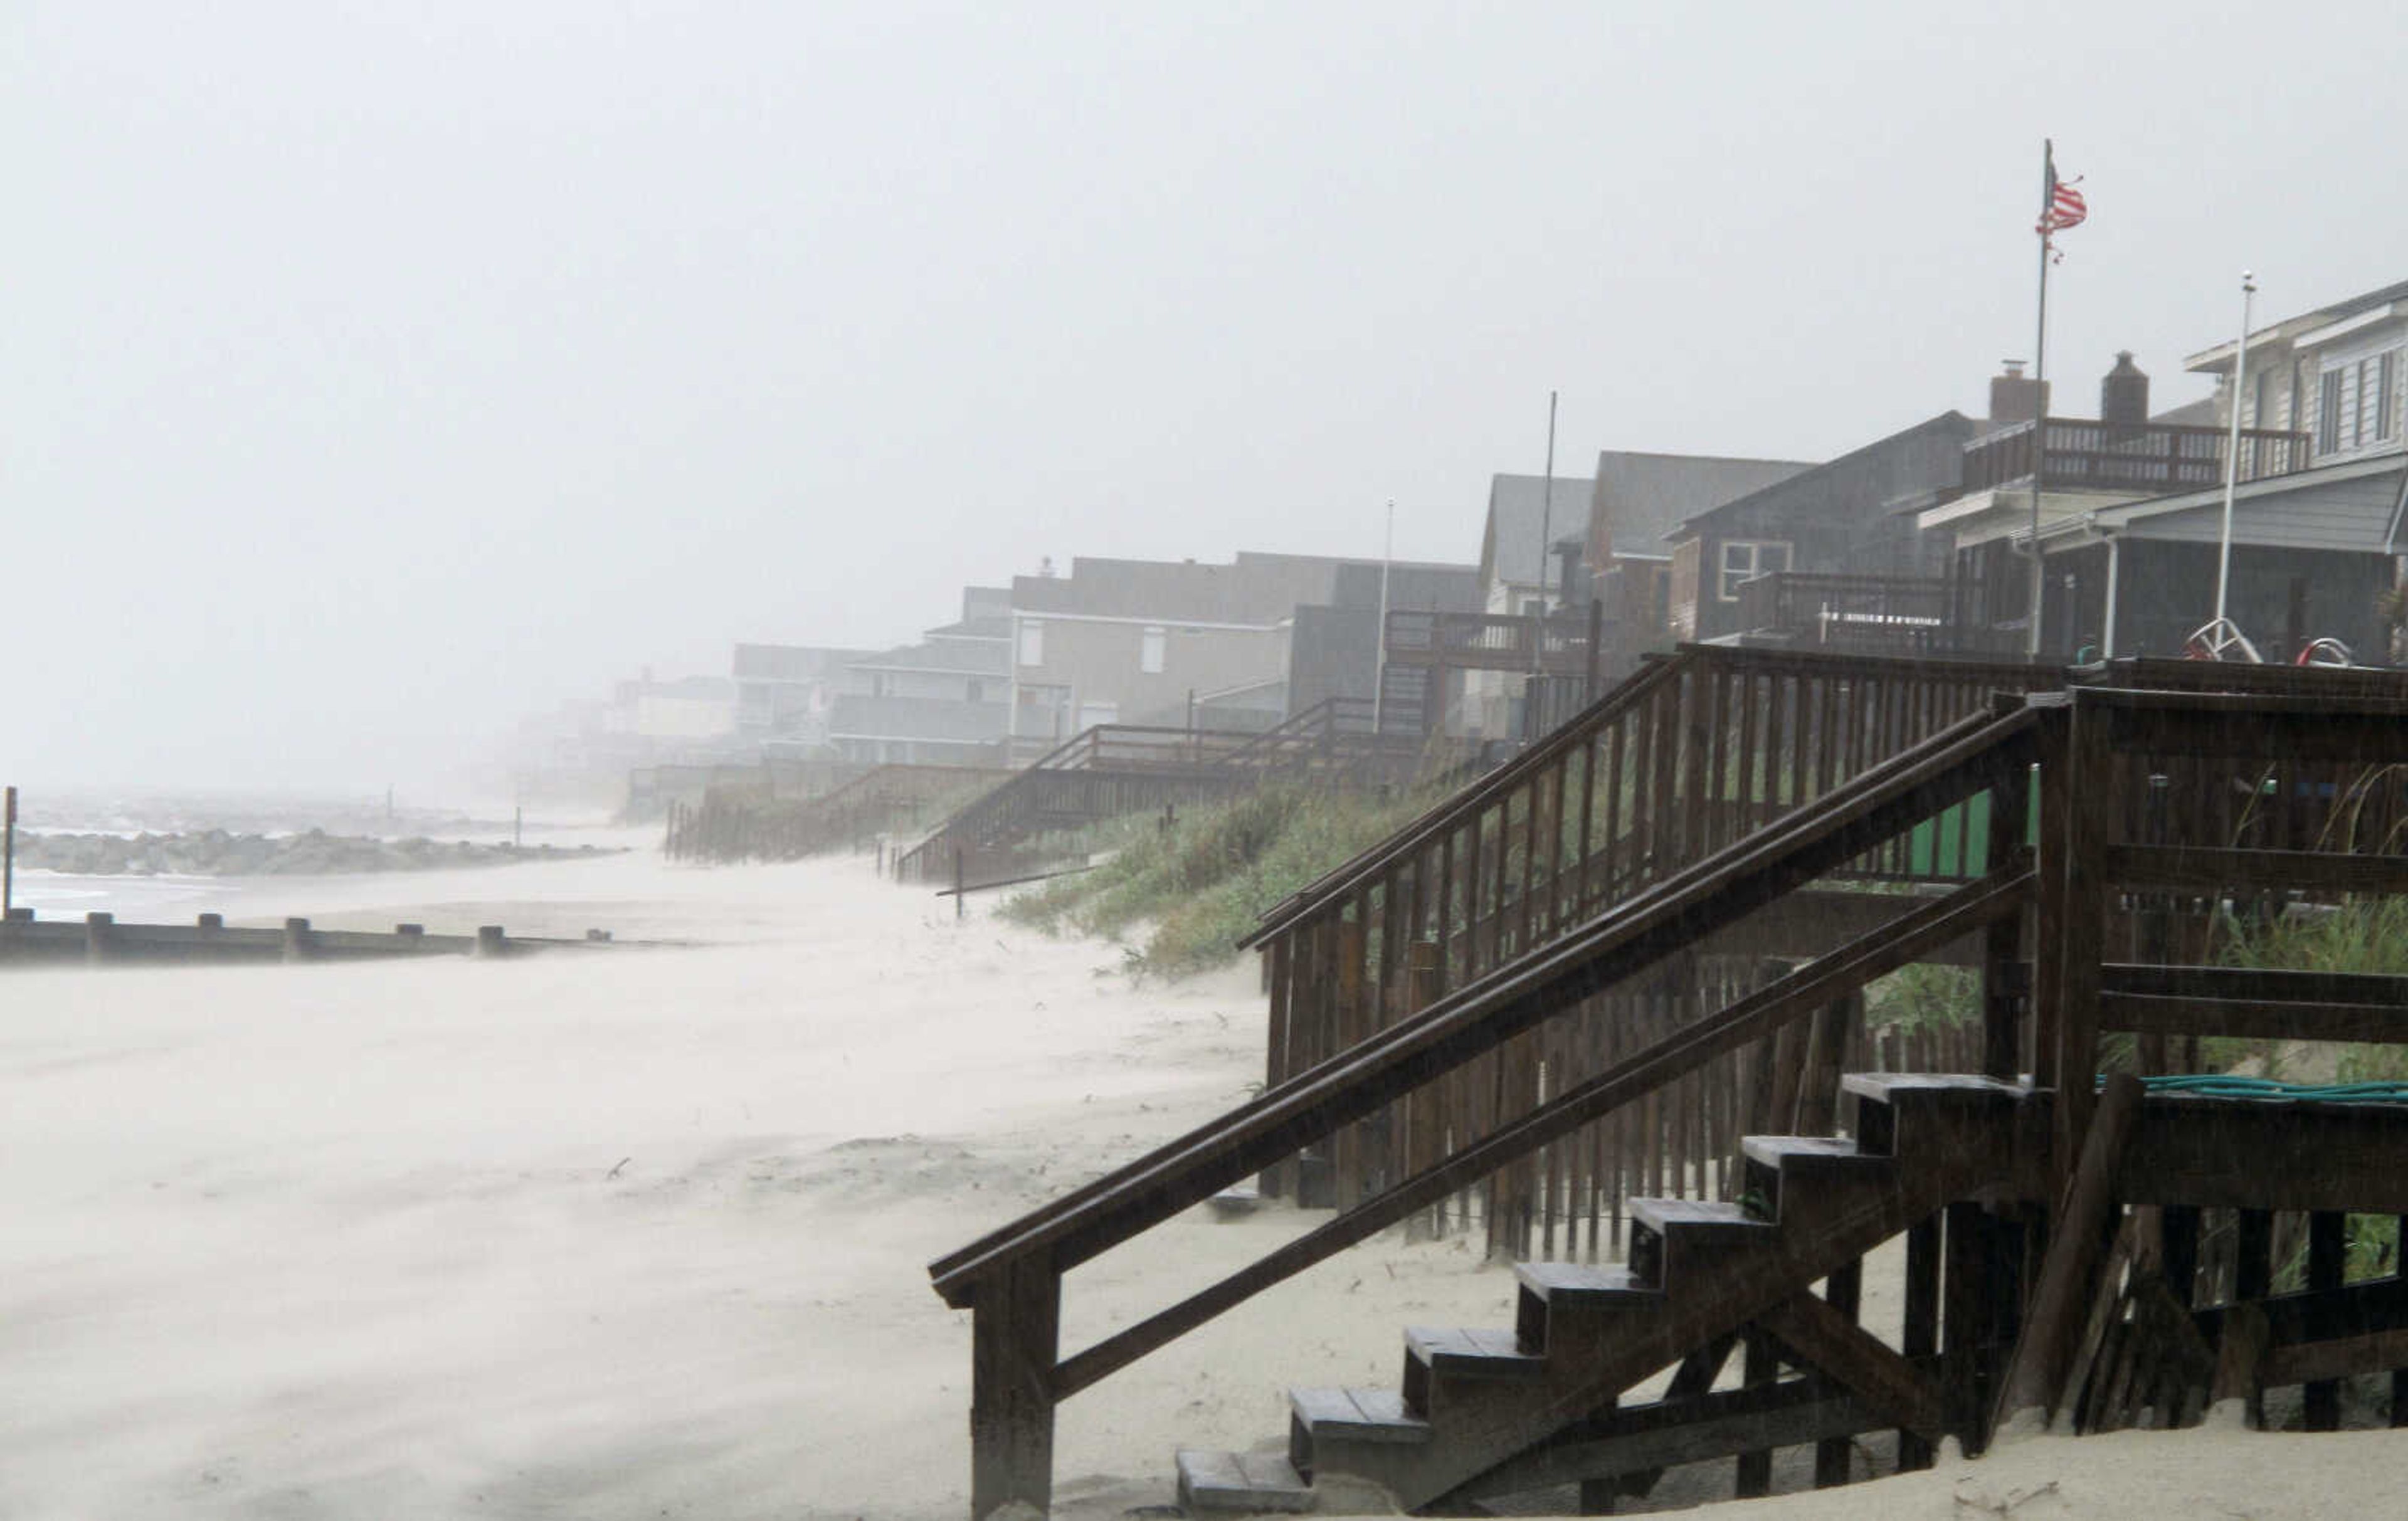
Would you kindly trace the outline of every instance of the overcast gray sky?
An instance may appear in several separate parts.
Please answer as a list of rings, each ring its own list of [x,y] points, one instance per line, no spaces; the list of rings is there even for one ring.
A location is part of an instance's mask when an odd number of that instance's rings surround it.
[[[517,715],[636,670],[724,672],[732,640],[885,644],[948,617],[958,588],[1082,553],[1221,559],[1238,549],[1376,553],[1387,497],[1406,557],[1474,559],[1488,475],[1540,468],[1548,388],[1563,392],[1558,468],[1585,475],[1600,447],[1824,458],[1950,406],[1978,413],[1998,359],[2030,352],[2040,138],[2091,196],[2052,291],[2051,363],[2065,409],[2087,412],[2115,348],[2136,349],[2165,406],[2200,393],[2179,358],[2229,336],[2243,265],[2258,268],[2269,319],[2408,275],[2408,198],[2399,194],[2405,47],[2392,6],[942,6],[509,4],[17,4],[0,17],[0,119],[12,203],[0,301],[0,572],[12,654],[0,711],[0,774],[30,782],[289,782],[371,788],[480,747]]]

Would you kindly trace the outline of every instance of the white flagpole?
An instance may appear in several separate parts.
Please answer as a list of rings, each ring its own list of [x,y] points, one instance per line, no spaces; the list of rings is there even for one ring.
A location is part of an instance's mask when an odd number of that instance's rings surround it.
[[[2242,320],[2229,399],[2230,416],[2225,475],[2218,576],[2216,584],[2214,640],[2221,644],[2228,614],[2228,599],[2246,350],[2255,288],[2253,272],[2244,270],[2242,277],[2243,301]]]
[[[2036,660],[2041,653],[2043,596],[2042,566],[2040,543],[2042,479],[2045,457],[2048,402],[2045,364],[2047,283],[2052,244],[2049,221],[2054,209],[2053,139],[2044,139],[2043,194],[2037,230],[2040,238],[2038,310],[2035,350],[2035,409],[2028,554],[2030,573],[2028,622],[2028,654]]]

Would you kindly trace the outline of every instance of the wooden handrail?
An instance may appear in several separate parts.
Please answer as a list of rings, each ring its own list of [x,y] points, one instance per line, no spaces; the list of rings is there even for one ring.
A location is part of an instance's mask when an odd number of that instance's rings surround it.
[[[1547,738],[1463,790],[1436,804],[1388,839],[1326,872],[1265,913],[1256,927],[1237,943],[1240,950],[1254,949],[1329,899],[1341,895],[1394,862],[1415,853],[1503,795],[1647,697],[1684,670],[1698,647],[1686,645],[1669,658],[1655,659],[1636,675],[1609,691]]]
[[[1115,1246],[1251,1172],[1377,1110],[1405,1091],[1492,1048],[1517,1032],[1726,926],[1972,794],[2000,784],[2009,768],[2029,762],[2033,709],[2000,717],[1976,712],[1834,789],[1812,811],[1787,818],[1661,882],[1611,912],[1512,966],[1498,970],[1129,1165],[930,1264],[937,1292],[957,1307],[970,1302],[977,1279],[1041,1252],[1055,1273]]]
[[[1567,720],[1559,728],[1471,786],[1436,804],[1388,839],[1335,868],[1265,911],[1256,926],[1237,943],[1240,950],[1258,948],[1332,900],[1340,899],[1483,811],[1656,695],[1665,683],[1702,665],[1765,674],[1884,675],[1912,663],[1827,652],[1682,644],[1669,656],[1650,657],[1648,665]],[[1943,672],[1950,680],[1974,683],[1992,676],[2016,689],[2028,683],[2035,667],[2028,661],[1949,661]]]

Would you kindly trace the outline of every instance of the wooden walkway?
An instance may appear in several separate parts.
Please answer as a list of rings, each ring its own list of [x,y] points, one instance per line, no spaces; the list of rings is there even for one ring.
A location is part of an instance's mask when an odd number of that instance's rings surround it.
[[[1387,1228],[1475,1227],[1528,1265],[1512,1330],[1413,1329],[1398,1390],[1297,1392],[1290,1439],[1294,1487],[1340,1472],[1388,1483],[1410,1505],[1456,1509],[1492,1493],[1576,1481],[1593,1511],[1670,1462],[1735,1453],[1742,1492],[1761,1492],[1773,1445],[1815,1442],[1818,1483],[1849,1478],[1848,1433],[1895,1428],[1908,1467],[1947,1433],[1977,1452],[1998,1416],[2030,1404],[2092,1426],[2192,1413],[2216,1387],[2306,1386],[2310,1426],[2331,1422],[2333,1378],[2408,1367],[2398,1278],[2344,1282],[2342,1212],[2408,1210],[2408,1112],[2139,1096],[2128,1077],[2094,1091],[2104,1037],[2129,1031],[2140,1070],[2184,1065],[2200,1038],[2408,1040],[2408,978],[2229,968],[2200,960],[2209,914],[2407,891],[2408,700],[2389,678],[2337,682],[2122,667],[2084,686],[2016,667],[1959,696],[1961,667],[1904,670],[1686,652],[1602,698],[1587,721],[1283,907],[1263,934],[1273,1003],[1271,1082],[1255,1100],[932,1264],[939,1294],[973,1311],[973,1514],[1049,1499],[1053,1405],[1331,1255]],[[1337,1212],[1240,1271],[1066,1356],[1058,1344],[1060,1280],[1072,1267],[1251,1177],[1294,1191],[1319,1167]],[[1956,1074],[1851,1076],[1854,1006],[1875,979],[1936,958],[1977,968],[1976,1046],[1945,1054]],[[1858,1259],[1903,1234],[1908,1308],[1892,1342],[1857,1323]],[[2307,1299],[2272,1293],[2273,1231],[2304,1221]],[[1838,893],[1885,900],[1870,920],[1831,918],[1817,946],[1811,917]],[[1678,1369],[1669,1399],[1624,1413],[1618,1395],[1661,1367]],[[1229,1466],[1205,1454],[1182,1466],[1194,1502],[1229,1481]],[[1759,1132],[1727,1147],[1703,1122],[1720,1107]],[[1597,1260],[1599,1217],[1624,1225],[1624,1265]],[[1711,1388],[1736,1346],[1746,1363],[1736,1395]],[[1239,1467],[1258,1498],[1287,1476]],[[1763,963],[1743,979],[1709,970],[1742,956]]]

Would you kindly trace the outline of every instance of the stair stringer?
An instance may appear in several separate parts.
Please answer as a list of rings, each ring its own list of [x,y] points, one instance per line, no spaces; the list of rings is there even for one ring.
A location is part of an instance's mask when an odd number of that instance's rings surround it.
[[[1312,1476],[1340,1471],[1387,1488],[1406,1509],[1419,1509],[1585,1418],[1637,1383],[1719,1336],[1737,1330],[1765,1312],[1943,1207],[2009,1184],[2014,1164],[2012,1109],[2002,1106],[1946,1117],[1956,1123],[1918,1126],[1915,1144],[1886,1188],[1839,1179],[1784,1183],[1780,1220],[1770,1223],[1762,1241],[1684,1259],[1654,1302],[1612,1313],[1608,1330],[1584,1348],[1552,1348],[1540,1376],[1520,1383],[1486,1382],[1476,1398],[1450,1399],[1433,1409],[1426,1442],[1315,1442]]]

